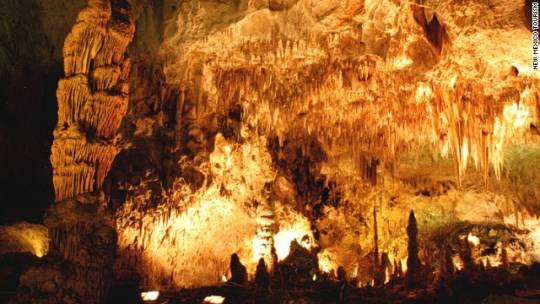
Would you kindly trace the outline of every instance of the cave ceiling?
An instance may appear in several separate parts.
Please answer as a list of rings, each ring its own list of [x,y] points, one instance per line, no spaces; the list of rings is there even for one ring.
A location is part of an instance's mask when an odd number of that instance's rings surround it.
[[[516,144],[539,144],[537,78],[529,63],[530,33],[524,20],[523,3],[518,1],[426,1],[419,3],[400,1],[277,1],[186,1],[164,4],[164,15],[168,16],[158,56],[162,63],[165,82],[177,86],[196,106],[194,119],[204,125],[216,114],[226,114],[233,105],[241,105],[244,124],[269,137],[274,136],[281,140],[315,137],[332,160],[358,163],[361,158],[373,158],[392,163],[397,155],[426,148],[436,153],[446,154],[455,161],[455,173],[459,181],[473,162],[487,180],[488,174],[500,178],[504,162],[505,146]]]

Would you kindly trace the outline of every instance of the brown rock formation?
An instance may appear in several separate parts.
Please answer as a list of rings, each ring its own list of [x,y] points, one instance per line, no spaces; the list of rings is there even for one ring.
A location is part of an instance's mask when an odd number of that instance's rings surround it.
[[[270,285],[270,276],[265,262],[263,258],[260,258],[256,268],[255,277],[255,284],[257,288],[258,289],[262,291],[267,290],[269,290],[268,289]]]
[[[407,229],[408,241],[408,245],[407,249],[408,253],[407,264],[407,283],[409,287],[415,288],[420,286],[421,282],[421,263],[418,254],[418,231],[416,219],[413,211],[411,211],[409,217]]]
[[[55,130],[51,158],[54,173],[53,180],[56,200],[60,201],[85,193],[99,190],[107,174],[118,151],[113,138],[127,110],[129,89],[128,80],[130,65],[126,53],[127,47],[133,36],[134,24],[130,16],[128,1],[89,1],[89,6],[81,11],[75,25],[65,41],[64,48],[64,64],[65,78],[59,81],[57,93],[58,103],[58,123]]]
[[[54,270],[63,272],[62,290],[68,290],[75,302],[84,303],[99,303],[105,296],[112,273],[116,243],[116,235],[113,222],[105,207],[105,201],[100,189],[118,151],[114,137],[127,110],[129,89],[128,80],[130,66],[126,51],[134,32],[134,23],[132,19],[129,0],[89,0],[88,6],[81,11],[71,32],[66,38],[63,51],[65,77],[59,81],[57,90],[58,112],[58,121],[51,150],[51,159],[56,202],[47,212],[45,223],[51,236],[50,255],[63,263],[64,267]],[[54,303],[64,302],[64,292],[59,293],[54,287],[43,290]],[[22,288],[32,286],[31,276],[26,275],[22,281]],[[30,269],[35,272],[46,273],[52,271],[52,263],[42,269]]]
[[[243,285],[247,284],[247,280],[248,280],[246,268],[241,262],[237,254],[235,253],[231,255],[230,267],[231,277],[229,281],[231,283],[239,285]]]

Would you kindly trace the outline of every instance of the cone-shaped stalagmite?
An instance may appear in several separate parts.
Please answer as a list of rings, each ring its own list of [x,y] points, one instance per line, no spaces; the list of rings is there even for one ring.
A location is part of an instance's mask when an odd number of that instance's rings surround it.
[[[379,272],[379,276],[381,279],[383,283],[390,279],[390,277],[392,273],[392,264],[390,260],[387,252],[383,252],[381,256],[381,263]]]
[[[471,246],[468,240],[466,238],[463,242],[463,245],[459,253],[460,256],[463,262],[464,269],[467,270],[473,270],[477,267],[472,256],[472,251]]]
[[[260,258],[258,263],[257,266],[255,276],[255,286],[256,284],[257,289],[264,290],[268,290],[270,282],[270,276],[266,266],[266,264],[263,258]]]
[[[394,263],[394,269],[392,277],[394,279],[399,278],[403,276],[403,273],[401,263],[397,260],[395,258]]]
[[[237,254],[235,253],[231,255],[230,267],[231,277],[229,281],[231,283],[237,284],[240,285],[245,285],[247,282],[247,271],[245,266],[241,263],[239,258]]]
[[[421,265],[418,254],[418,233],[417,222],[415,216],[414,211],[411,210],[409,217],[407,229],[408,241],[408,248],[407,269],[407,285],[412,288],[418,287],[421,283]]]
[[[103,183],[119,150],[115,138],[118,129],[128,107],[130,61],[126,51],[135,31],[135,24],[129,0],[91,0],[79,14],[76,22],[64,42],[63,52],[64,74],[57,86],[58,120],[51,149],[52,178],[56,203],[49,208],[44,220],[51,236],[51,256],[61,257],[66,269],[63,274],[67,279],[62,289],[78,298],[77,303],[100,303],[105,297],[113,276],[112,272],[116,246],[116,233],[111,215],[106,207],[106,200],[101,191]],[[61,303],[66,301],[60,293],[50,303]]]
[[[440,277],[443,278],[450,275],[454,273],[454,267],[452,257],[452,250],[450,246],[446,245],[443,249],[440,254]]]
[[[374,223],[373,227],[374,231],[374,238],[373,261],[373,275],[375,286],[379,286],[383,284],[384,282],[384,274],[381,270],[380,263],[379,251],[378,246],[378,237],[377,218],[377,214],[375,206],[373,209],[373,217]]]

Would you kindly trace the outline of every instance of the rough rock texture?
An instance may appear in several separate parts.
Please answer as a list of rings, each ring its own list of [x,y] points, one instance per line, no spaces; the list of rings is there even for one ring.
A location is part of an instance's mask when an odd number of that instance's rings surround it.
[[[407,213],[413,208],[417,214],[418,259],[433,271],[437,261],[475,266],[479,259],[516,261],[524,264],[539,259],[539,244],[515,248],[495,242],[487,230],[492,220],[514,232],[524,228],[523,240],[537,239],[540,231],[539,177],[539,77],[530,67],[530,33],[523,20],[523,2],[506,0],[480,1],[319,0],[135,1],[131,12],[138,17],[134,43],[129,45],[134,26],[125,2],[92,0],[80,15],[64,47],[64,78],[58,83],[58,119],[51,156],[56,203],[47,215],[46,224],[51,232],[51,252],[73,270],[74,276],[65,276],[65,286],[88,301],[99,298],[104,292],[114,249],[114,232],[106,207],[114,211],[120,254],[114,267],[119,277],[140,276],[147,286],[194,287],[226,281],[229,256],[235,251],[251,275],[260,257],[285,261],[294,240],[302,253],[297,258],[310,257],[308,271],[313,271],[316,254],[321,272],[340,270],[342,282],[347,274],[366,284],[377,273],[377,286],[389,277],[378,259],[383,251],[399,270],[407,255]],[[482,228],[481,247],[490,245],[490,254],[477,253],[463,238],[446,250],[448,244],[432,241],[438,234],[450,240],[453,227],[473,224]],[[80,279],[93,281],[87,290],[73,281]],[[312,281],[312,277],[303,273],[297,280]],[[127,61],[125,54],[128,44],[133,61]],[[439,271],[445,275],[452,272],[449,266]]]
[[[189,249],[192,235],[181,233],[187,219],[212,221],[211,211],[190,213],[211,193],[227,206],[232,198],[246,209],[237,213],[240,220],[247,214],[257,217],[259,233],[272,247],[268,232],[276,234],[285,223],[271,217],[273,203],[261,198],[264,187],[252,186],[250,177],[262,167],[239,164],[233,178],[216,175],[207,167],[217,165],[209,160],[213,152],[222,152],[222,138],[248,148],[253,133],[266,137],[276,178],[268,178],[270,197],[304,215],[317,240],[321,269],[335,271],[341,264],[347,273],[367,283],[366,269],[358,262],[372,250],[374,233],[371,211],[377,206],[380,251],[388,252],[390,261],[405,259],[407,214],[414,207],[418,217],[419,242],[439,228],[461,221],[482,222],[491,217],[502,223],[529,217],[538,208],[536,189],[514,181],[518,174],[536,186],[539,177],[518,164],[523,162],[536,167],[538,137],[538,78],[529,67],[529,34],[522,17],[523,4],[515,1],[341,1],[239,1],[165,1],[161,3],[140,2],[137,34],[131,50],[139,54],[133,63],[131,104],[120,132],[130,144],[117,158],[107,179],[107,199],[116,208],[120,245],[128,254],[119,259],[123,269],[139,268],[154,283],[163,275],[150,275],[149,259],[154,265],[179,263],[175,270],[184,269],[177,285],[214,284],[220,280],[222,266],[198,271],[188,280],[193,267],[183,264],[191,249],[174,256],[171,247],[181,240]],[[231,253],[207,239],[207,252],[221,264]],[[228,231],[222,235],[210,224],[204,237],[222,239],[237,232]],[[234,148],[232,154],[254,150]],[[514,152],[521,147],[530,153]],[[220,188],[219,195],[214,192],[216,183]],[[244,187],[253,188],[242,196]],[[198,251],[201,238],[195,237]],[[511,51],[501,46],[513,44]],[[193,197],[192,202],[180,197]]]
[[[92,195],[80,195],[75,199],[70,199],[53,205],[48,211],[45,218],[45,223],[51,236],[50,256],[56,257],[66,265],[63,271],[64,282],[60,287],[73,293],[83,303],[97,303],[106,296],[110,282],[113,277],[112,268],[115,256],[116,240],[116,235],[110,215],[104,206],[103,198]]]
[[[421,278],[421,263],[418,254],[419,247],[418,242],[418,233],[417,222],[413,211],[411,211],[409,217],[407,228],[408,243],[407,250],[408,254],[407,261],[407,280],[408,286],[414,288],[419,287],[422,281]]]
[[[64,64],[65,78],[59,82],[57,91],[58,109],[58,124],[55,130],[51,156],[56,202],[85,193],[100,189],[118,151],[114,140],[114,136],[127,110],[129,88],[128,79],[130,67],[128,58],[125,53],[134,33],[134,24],[131,20],[128,2],[90,1],[89,6],[80,13],[76,24],[66,39],[64,46]]]
[[[43,256],[48,253],[49,241],[48,232],[46,227],[42,225],[32,224],[24,222],[20,222],[9,226],[0,226],[0,255],[11,252],[23,252],[30,253],[39,257]]]
[[[129,87],[128,83],[130,64],[126,52],[135,30],[129,1],[90,0],[87,7],[80,12],[76,22],[64,43],[63,55],[64,63],[64,78],[59,81],[57,91],[58,121],[51,150],[51,159],[56,202],[48,209],[44,222],[50,233],[50,258],[56,264],[44,262],[42,268],[30,269],[21,280],[20,293],[30,292],[30,299],[22,295],[19,300],[24,303],[56,303],[61,302],[98,303],[105,297],[111,280],[116,244],[116,233],[101,190],[103,182],[118,151],[115,135],[127,110]],[[44,288],[38,280],[43,280],[44,284],[51,287]],[[36,296],[40,293],[48,294],[45,298]],[[70,300],[64,299],[68,292]],[[62,264],[60,268],[56,267],[57,263]],[[51,276],[56,279],[47,281]]]

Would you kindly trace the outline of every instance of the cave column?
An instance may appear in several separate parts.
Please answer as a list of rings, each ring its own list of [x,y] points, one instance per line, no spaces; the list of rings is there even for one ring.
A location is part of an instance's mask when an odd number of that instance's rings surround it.
[[[51,237],[50,255],[66,264],[65,279],[65,288],[72,292],[79,303],[100,303],[104,299],[112,274],[116,244],[116,235],[113,218],[107,208],[102,190],[102,185],[119,150],[115,137],[128,108],[130,62],[126,52],[135,30],[129,0],[89,0],[87,6],[79,14],[75,24],[65,40],[63,49],[64,67],[64,77],[59,81],[57,91],[58,113],[58,123],[55,129],[50,159],[53,169],[53,182],[56,201],[47,212],[44,221]]]

